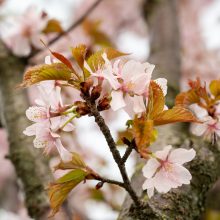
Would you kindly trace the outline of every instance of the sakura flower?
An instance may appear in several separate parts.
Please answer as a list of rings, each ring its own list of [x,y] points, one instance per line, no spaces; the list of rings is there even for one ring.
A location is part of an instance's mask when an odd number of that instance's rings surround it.
[[[142,186],[144,190],[148,189],[146,190],[150,199],[154,194],[154,188],[160,193],[167,193],[170,189],[179,187],[183,184],[189,184],[192,177],[190,173],[186,168],[182,166],[185,163],[190,161],[194,158],[196,154],[194,149],[189,150],[181,148],[176,149],[172,149],[172,145],[167,145],[163,150],[155,152],[155,157],[148,160],[146,165],[143,168],[143,175],[147,178]]]
[[[192,133],[197,136],[205,136],[203,137],[212,141],[214,137],[214,141],[217,137],[220,137],[220,123],[218,119],[215,119],[209,116],[208,116],[204,118],[203,119],[202,123],[192,123],[191,128],[190,128]]]
[[[106,79],[109,84],[110,84],[113,89],[118,89],[120,87],[120,83],[118,82],[116,74],[117,74],[118,68],[117,63],[118,65],[118,61],[113,64],[108,60],[107,55],[106,53],[103,53],[102,58],[103,58],[105,62],[103,67],[102,68],[98,68],[95,72],[93,71],[92,70],[86,61],[84,63],[84,67],[90,72],[91,76],[102,80],[105,79]]]
[[[202,123],[192,123],[190,129],[192,133],[193,134],[197,136],[202,136],[206,139],[214,141],[218,137],[220,137],[220,125],[219,118],[217,117],[214,118],[210,116],[209,115],[206,109],[205,109],[201,107],[198,104],[194,104],[190,106],[191,110],[194,112],[197,117],[201,122]],[[216,107],[215,116],[218,116],[218,110]]]
[[[31,47],[33,46],[36,48],[40,48],[43,46],[40,41],[41,39],[45,42],[47,41],[46,37],[42,32],[42,31],[45,27],[47,23],[47,19],[46,17],[42,17],[42,13],[37,13],[37,11],[35,7],[29,7],[24,13],[23,15],[14,19],[10,26],[4,27],[1,28],[1,35],[2,39],[7,46],[7,47],[11,49],[14,54],[18,56],[27,56],[29,55],[31,51]]]

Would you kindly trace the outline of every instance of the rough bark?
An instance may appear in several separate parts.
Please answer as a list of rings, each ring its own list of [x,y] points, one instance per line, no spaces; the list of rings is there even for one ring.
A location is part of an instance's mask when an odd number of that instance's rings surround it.
[[[172,190],[166,194],[157,194],[148,201],[146,193],[141,191],[144,179],[141,173],[141,166],[144,162],[140,160],[136,167],[139,167],[132,178],[132,185],[137,191],[136,193],[141,196],[144,204],[142,211],[138,214],[134,210],[131,200],[127,197],[124,202],[123,207],[118,219],[121,220],[128,220],[137,219],[144,220],[148,219],[152,220],[169,219],[184,220],[199,219],[204,211],[206,197],[209,190],[217,180],[220,172],[219,146],[212,146],[202,140],[191,136],[188,132],[188,126],[183,124],[177,124],[162,126],[159,130],[159,136],[158,141],[154,144],[153,148],[160,148],[169,144],[175,147],[183,147],[187,148],[192,147],[197,151],[197,155],[195,159],[186,166],[190,171],[193,177],[190,185],[185,185],[177,189]],[[156,77],[166,77],[171,87],[168,98],[168,104],[172,103],[174,97],[178,90],[181,66],[180,57],[180,41],[178,27],[178,13],[177,8],[178,0],[167,0],[153,1],[148,0],[145,5],[147,12],[147,20],[149,24],[151,49],[150,61],[156,65]],[[149,15],[149,6],[153,6],[153,10]],[[151,3],[153,2],[157,5]]]
[[[49,169],[39,152],[33,148],[32,138],[29,138],[23,135],[23,130],[30,125],[25,116],[25,111],[28,107],[28,101],[25,90],[18,89],[14,88],[22,81],[22,77],[26,64],[24,60],[17,58],[10,54],[0,41],[0,88],[1,120],[8,133],[8,138],[10,146],[10,153],[8,157],[15,167],[16,172],[22,183],[23,189],[25,193],[26,200],[25,200],[29,215],[35,219],[43,220],[47,215],[49,209],[49,205],[45,188],[50,173]]]

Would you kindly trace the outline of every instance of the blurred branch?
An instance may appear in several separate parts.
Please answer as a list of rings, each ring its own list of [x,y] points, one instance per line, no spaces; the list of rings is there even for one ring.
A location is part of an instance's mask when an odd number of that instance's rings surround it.
[[[23,90],[16,90],[15,87],[22,81],[22,77],[26,64],[25,60],[17,58],[10,54],[8,50],[4,46],[2,42],[0,42],[0,88],[1,120],[7,131],[10,149],[10,154],[8,157],[14,165],[17,175],[21,180],[23,185],[23,189],[25,193],[25,202],[30,216],[37,220],[43,220],[48,218],[46,216],[49,209],[49,205],[46,191],[45,190],[45,184],[50,177],[50,171],[45,161],[43,161],[37,150],[32,147],[32,140],[23,135],[23,130],[29,125],[25,115],[25,111],[28,107],[28,100],[26,92]]]
[[[98,0],[96,1],[86,10],[84,14],[69,27],[66,31],[62,32],[59,34],[48,43],[48,47],[49,46],[53,44],[59,40],[61,38],[65,36],[70,32],[73,30],[85,20],[94,10],[103,0]],[[43,51],[41,50],[35,50],[28,58],[30,59],[39,53]]]

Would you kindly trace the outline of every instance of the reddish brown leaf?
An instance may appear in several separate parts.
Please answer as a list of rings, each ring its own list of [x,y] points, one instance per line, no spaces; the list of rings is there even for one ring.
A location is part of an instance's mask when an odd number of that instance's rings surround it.
[[[133,122],[132,132],[135,139],[136,144],[139,151],[141,151],[142,148],[145,148],[149,146],[152,139],[152,134],[154,129],[153,124],[154,126],[153,120],[146,120],[143,118],[135,118]]]
[[[64,64],[69,68],[72,70],[74,70],[71,63],[66,57],[59,53],[51,51],[52,55]]]
[[[156,82],[152,81],[151,81],[149,89],[149,93],[148,106],[147,111],[148,117],[152,119],[158,114],[163,111],[165,103],[165,98],[162,90],[158,84]]]
[[[159,125],[170,124],[168,123],[185,122],[198,122],[198,121],[192,112],[189,110],[180,106],[176,106],[171,109],[167,110],[166,110],[162,112],[158,115],[156,117],[154,120],[154,124],[155,126]]]

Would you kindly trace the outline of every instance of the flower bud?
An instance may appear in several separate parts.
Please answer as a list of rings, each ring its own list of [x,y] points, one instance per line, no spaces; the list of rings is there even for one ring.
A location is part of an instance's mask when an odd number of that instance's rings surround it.
[[[99,111],[107,110],[111,107],[110,104],[110,100],[109,96],[104,96],[103,98],[99,100],[97,108]]]
[[[87,115],[89,112],[90,114],[90,111],[86,103],[81,101],[78,101],[73,104],[76,106],[76,111],[80,116]]]
[[[96,189],[98,190],[103,187],[104,183],[105,182],[98,182],[96,185]]]
[[[96,85],[98,86],[94,86],[91,92],[91,98],[93,101],[97,100],[100,96],[102,88],[100,85]]]

